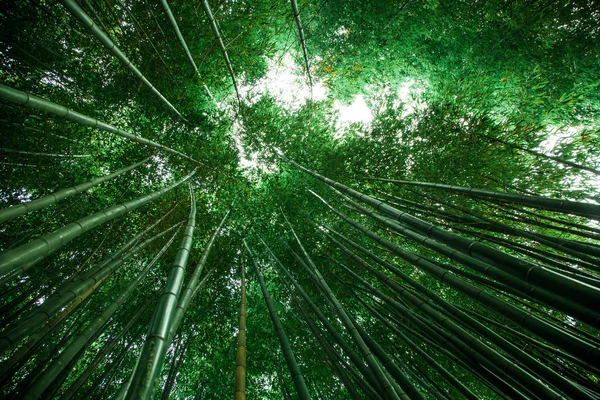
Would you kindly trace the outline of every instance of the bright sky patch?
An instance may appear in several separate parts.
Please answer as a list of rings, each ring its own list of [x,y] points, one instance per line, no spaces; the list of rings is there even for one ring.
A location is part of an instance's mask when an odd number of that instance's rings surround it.
[[[339,111],[338,128],[342,125],[352,123],[363,123],[367,124],[371,122],[373,118],[373,115],[366,102],[363,95],[358,95],[353,100],[351,104],[347,105],[342,104],[336,100],[333,107]]]

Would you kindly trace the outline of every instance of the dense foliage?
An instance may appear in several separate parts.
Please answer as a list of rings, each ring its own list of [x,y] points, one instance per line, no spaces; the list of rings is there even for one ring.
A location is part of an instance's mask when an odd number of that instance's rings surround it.
[[[390,398],[405,390],[407,398],[515,398],[600,398],[600,294],[600,155],[600,4],[590,1],[309,0],[298,3],[299,19],[288,1],[210,1],[211,19],[205,1],[171,1],[170,10],[193,59],[191,63],[161,2],[143,0],[7,1],[0,11],[0,206],[4,209],[78,185],[140,162],[136,167],[91,188],[10,220],[0,217],[0,395],[4,398],[125,398],[135,398],[133,371],[152,363],[144,348],[171,293],[176,305],[183,295],[171,289],[175,274],[184,271],[179,291],[198,285],[191,278],[205,251],[210,250],[200,278],[208,277],[192,299],[158,366],[154,398],[219,399],[233,396],[241,286],[241,268],[245,268],[247,299],[247,397],[297,399],[298,380],[292,377],[258,282],[260,272],[309,393],[314,399]],[[494,256],[477,256],[478,244],[459,250],[466,262],[427,244],[434,241],[452,248],[458,239],[440,237],[415,239],[412,225],[379,205],[361,211],[363,197],[346,198],[332,189],[351,188],[467,240],[484,244],[538,270],[522,276]],[[566,210],[409,184],[405,182],[426,182],[566,200]],[[361,342],[376,341],[388,358],[356,364],[282,269],[286,268],[362,361]],[[119,216],[88,228],[86,217],[169,187],[195,170],[194,176],[142,204],[129,203]],[[129,60],[124,63],[71,11],[78,6]],[[340,110],[364,98],[371,118],[349,123]],[[138,249],[101,279],[93,274],[120,249]],[[12,255],[53,240],[61,243],[57,251],[43,250],[33,262]],[[43,237],[66,226],[87,231],[78,236]],[[118,307],[92,332],[91,323],[118,301]],[[35,107],[35,99],[25,93],[68,108]],[[491,296],[460,289],[448,275]],[[397,365],[379,377],[373,364]],[[492,337],[495,333],[521,352],[517,354]],[[192,236],[187,264],[185,258],[185,231]],[[458,312],[473,317],[482,328],[457,317]],[[403,257],[385,239],[412,255]],[[400,276],[383,267],[386,262],[399,269]],[[326,204],[353,220],[354,227]],[[152,268],[144,268],[163,249]],[[195,197],[195,220],[189,211]],[[88,287],[75,285],[92,277]],[[387,393],[381,381],[393,382]],[[85,124],[74,112],[90,117]]]

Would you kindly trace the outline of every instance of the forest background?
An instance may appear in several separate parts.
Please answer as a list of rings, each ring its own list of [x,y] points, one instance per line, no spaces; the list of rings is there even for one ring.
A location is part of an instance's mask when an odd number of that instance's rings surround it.
[[[350,380],[360,397],[371,397],[378,389],[360,379],[361,375],[318,322],[316,328],[307,324],[304,312],[311,312],[271,256],[268,247],[293,274],[353,347],[352,336],[301,264],[314,261],[342,305],[394,359],[412,386],[432,399],[441,394],[455,399],[460,391],[425,360],[419,351],[408,347],[360,301],[376,306],[383,304],[337,262],[344,263],[369,283],[385,291],[390,289],[347,257],[323,232],[333,229],[356,241],[450,303],[476,314],[481,322],[592,395],[598,396],[598,365],[591,367],[554,343],[509,320],[389,252],[335,215],[311,190],[348,215],[410,251],[455,267],[457,275],[468,270],[419,243],[391,233],[288,159],[337,182],[386,201],[425,220],[561,273],[598,290],[598,223],[589,215],[567,215],[427,188],[372,181],[368,177],[427,182],[543,196],[595,205],[600,201],[600,6],[592,1],[437,1],[364,1],[310,0],[298,3],[305,41],[301,41],[293,9],[287,1],[212,1],[210,19],[203,2],[173,1],[170,9],[194,63],[185,52],[161,3],[142,0],[85,0],[78,4],[155,90],[108,50],[74,15],[72,1],[7,1],[0,12],[1,98],[0,199],[4,209],[110,173],[143,160],[136,168],[69,198],[0,225],[0,249],[5,252],[84,217],[175,183],[197,168],[194,176],[151,202],[92,229],[16,275],[2,274],[2,341],[7,339],[64,286],[79,279],[151,225],[147,238],[179,223],[189,232],[190,184],[196,201],[195,229],[185,278],[187,282],[221,220],[230,212],[215,240],[203,271],[210,274],[192,301],[165,356],[155,391],[171,398],[220,398],[233,392],[242,268],[246,268],[247,302],[247,396],[253,398],[295,398],[294,389],[252,263],[257,260],[310,393],[315,398],[346,399]],[[44,385],[41,396],[112,398],[124,387],[135,369],[151,321],[181,241],[179,235],[137,287],[59,374]],[[130,285],[169,239],[170,233],[143,248],[91,290],[54,325],[37,326],[44,334],[35,348],[15,364],[10,361],[36,332],[27,332],[3,349],[2,396],[26,396],[69,344]],[[482,280],[486,274],[476,273],[464,279],[494,293],[505,302],[548,322],[597,349],[600,338],[596,327],[556,308]],[[419,339],[424,331],[396,314],[403,332],[479,398],[519,397],[508,388],[477,375],[471,363],[463,366]],[[64,118],[60,111],[20,104],[7,94],[10,88],[34,95],[133,134],[134,139]],[[531,234],[584,243],[593,253],[576,254]],[[535,398],[521,383],[505,378],[525,398]],[[322,352],[323,340],[340,358]],[[504,224],[504,228],[481,226],[482,221]],[[395,314],[387,308],[377,308],[391,320]],[[301,253],[300,241],[313,260]],[[243,247],[245,238],[255,258]],[[161,145],[148,145],[140,137]]]

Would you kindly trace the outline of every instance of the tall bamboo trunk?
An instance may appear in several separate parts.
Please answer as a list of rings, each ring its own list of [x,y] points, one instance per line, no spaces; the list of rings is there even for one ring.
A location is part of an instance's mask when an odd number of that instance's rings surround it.
[[[188,122],[175,107],[158,91],[138,69],[122,52],[109,37],[74,0],[60,0],[63,5],[85,28],[89,30],[104,47],[140,80],[145,85],[169,108],[179,116],[183,121]]]
[[[376,393],[383,395],[379,384],[372,372],[364,363],[360,356],[354,351],[348,343],[339,333],[331,323],[291,274],[283,265],[264,241],[263,242],[269,253],[286,277],[288,281],[292,284],[314,313],[318,318],[329,333],[360,372],[368,381]]]
[[[168,192],[191,178],[195,174],[196,168],[188,175],[172,184],[152,193],[124,203],[110,207],[104,210],[80,219],[53,232],[44,235],[39,238],[0,254],[0,274],[17,277],[39,261],[61,248],[62,246],[86,232],[102,224],[143,206],[161,197]]]
[[[149,331],[138,359],[138,363],[133,373],[131,383],[127,390],[126,399],[150,399],[154,394],[156,384],[160,374],[168,344],[167,342],[177,303],[183,283],[185,270],[191,249],[196,222],[196,205],[194,193],[191,184],[189,185],[191,206],[189,217],[179,249],[176,255],[164,289],[158,301]]]
[[[165,220],[179,205],[177,202],[173,207],[169,209],[166,213],[143,230],[135,235],[116,251],[110,254],[99,263],[96,267],[92,268],[81,275],[79,279],[82,280],[92,276],[99,270],[116,260],[138,243],[144,235],[151,231]],[[73,274],[67,281],[66,283],[70,283],[75,279]]]
[[[330,302],[346,328],[358,346],[369,367],[373,373],[385,395],[392,399],[399,399],[398,395],[384,373],[378,361],[371,352],[354,325],[345,309],[338,300],[303,246],[295,232],[292,226],[284,215],[286,220],[296,241],[301,249],[304,256],[309,263],[311,268],[304,267],[314,280],[316,285]],[[303,263],[299,257],[295,257],[302,265]]]
[[[278,382],[283,399],[284,400],[293,400],[291,394],[283,376],[283,375],[280,364],[278,358],[279,358],[279,354],[277,354],[273,356],[273,358]]]
[[[367,250],[359,246],[353,242],[334,231],[338,235],[342,237],[350,244],[354,247],[358,248],[380,264],[398,276],[419,292],[433,301],[466,326],[480,334],[505,351],[540,376],[546,381],[549,382],[558,389],[563,391],[576,398],[588,398],[573,383],[561,376],[526,353],[521,349],[472,318],[467,315],[433,293],[433,292],[416,282],[397,268],[375,256]],[[396,292],[403,293],[404,289],[400,287],[397,283],[382,273],[376,270],[362,259],[340,243],[331,238],[339,246],[341,250],[359,265],[365,268],[379,279],[381,282],[390,287]]]
[[[100,351],[96,355],[90,364],[86,368],[60,397],[60,400],[68,400],[75,396],[80,388],[84,385],[87,380],[95,371],[100,365],[104,361],[119,344],[122,337],[127,333],[134,323],[139,323],[139,319],[147,308],[150,303],[146,303],[139,308],[123,327],[120,332],[113,337],[110,341],[106,342]],[[137,329],[141,332],[141,329]]]
[[[44,196],[38,199],[23,203],[0,210],[0,223],[7,221],[12,219],[43,208],[64,199],[87,190],[90,188],[116,177],[133,169],[149,161],[150,157],[148,157],[141,161],[116,171],[115,172],[69,188]]]
[[[223,227],[231,211],[228,211],[221,221],[219,225],[213,233],[200,260],[196,266],[181,295],[178,300],[168,338],[169,343],[175,335],[185,313],[194,297],[196,292],[202,285],[198,283],[200,277],[202,273],[207,260],[211,252],[215,239]]]
[[[161,237],[179,226],[179,223],[150,238],[123,254],[112,262],[97,270],[95,274],[84,278],[71,284],[66,285],[48,299],[38,308],[27,315],[14,326],[7,328],[0,336],[0,351],[4,351],[10,348],[19,340],[33,333],[38,329],[42,327],[44,323],[57,314],[62,307],[69,306],[69,312],[73,312],[74,308],[89,296],[101,285],[127,260],[157,239]],[[20,349],[17,354],[21,353]]]
[[[15,352],[11,356],[0,363],[0,386],[18,371],[35,351],[42,346],[51,333],[55,331],[66,318],[70,316],[75,309],[89,299],[89,296],[97,286],[91,288],[85,295],[81,296],[48,322],[41,330],[31,337]]]
[[[373,233],[357,222],[351,220],[329,205],[328,206],[353,226],[395,254],[423,270],[442,282],[446,283],[455,289],[494,311],[499,313],[540,337],[553,343],[592,365],[598,365],[600,361],[600,348],[578,337],[573,336],[518,308],[451,274],[447,271],[423,257],[403,250],[395,244]]]
[[[246,295],[245,270],[242,254],[241,269],[241,295],[239,315],[239,328],[237,338],[237,349],[234,388],[234,400],[245,400],[246,396],[246,316]]]
[[[400,386],[406,393],[406,395],[398,393],[400,397],[415,400],[425,400],[425,398],[408,378],[404,372],[397,366],[393,360],[381,346],[371,336],[363,327],[354,320],[353,321],[359,333],[367,345],[381,362],[391,376],[398,382]]]
[[[98,377],[93,383],[87,392],[81,398],[88,398],[92,397],[99,398],[105,398],[104,395],[111,385],[116,375],[120,370],[121,365],[130,351],[133,343],[130,343],[127,347],[123,348],[116,358],[111,360],[110,364],[105,367],[105,372]],[[100,388],[102,388],[97,395],[93,394]]]
[[[181,32],[173,14],[167,0],[160,0],[169,21],[174,30],[177,37],[188,59],[193,67],[195,72],[198,76],[199,80],[201,78],[199,71],[188,47],[186,42]],[[204,82],[202,80],[202,85],[209,96],[213,101],[215,101],[210,91]]]
[[[305,39],[304,30],[303,26],[301,22],[300,15],[297,2],[296,0],[290,0],[292,10],[297,27],[300,41],[303,53],[305,64],[305,68],[309,82],[310,87],[312,93],[312,85],[313,87],[312,78],[310,72],[307,49]]]
[[[201,0],[201,3],[204,10],[208,19],[214,36],[222,53],[227,67],[231,77],[236,94],[238,102],[238,104],[241,104],[241,99],[238,87],[233,68],[223,41],[215,20],[210,6],[207,0]]]
[[[438,211],[443,215],[454,222],[483,230],[504,233],[529,239],[587,261],[594,263],[599,261],[584,255],[600,256],[600,250],[591,243],[587,243],[575,240],[562,239],[536,232],[532,232],[512,226],[506,224],[486,217],[478,213],[453,204],[433,196],[423,195],[425,197],[431,199],[437,203],[461,212],[471,217],[459,216],[446,211]],[[529,220],[529,222],[535,224],[568,232],[572,232],[572,230],[545,224],[536,223],[535,221]],[[505,216],[503,217],[513,222],[521,222],[521,220]],[[587,235],[593,238],[598,238],[594,235]],[[575,235],[580,232],[574,232]]]
[[[113,315],[134,291],[138,285],[151,269],[167,250],[178,234],[179,230],[177,230],[163,247],[150,262],[146,265],[142,271],[114,301],[91,322],[86,329],[77,335],[61,353],[57,359],[45,370],[43,374],[32,383],[22,397],[27,400],[32,400],[40,397],[45,390],[50,386],[68,364],[77,360],[77,356],[83,352],[95,339],[102,329]]]
[[[10,87],[0,83],[0,99],[8,101],[59,116],[82,125],[91,127],[120,136],[137,143],[147,146],[152,147],[185,159],[196,164],[202,165],[201,163],[190,157],[178,151],[165,146],[161,144],[144,138],[135,133],[130,132],[123,130],[92,117],[83,114],[60,105],[33,95]]]
[[[470,374],[491,390],[502,396],[502,392],[497,389],[493,383],[492,374],[468,358],[462,358],[461,352],[457,349],[448,341],[442,340],[443,345],[437,343],[423,334],[423,332],[417,332],[390,315],[384,315],[371,307],[370,309],[374,311],[375,316],[390,329],[390,331],[399,337],[401,333],[398,327],[402,327],[408,334],[412,335],[415,339],[424,343],[428,348],[433,349],[445,357],[454,365],[459,366],[465,371]],[[359,297],[355,296],[363,305],[367,303]]]
[[[403,342],[420,357],[443,377],[468,400],[478,400],[477,396],[470,391],[464,384],[426,352],[422,349],[419,346],[403,333],[397,329],[394,332],[399,339]],[[377,311],[365,302],[359,297],[356,298],[374,315],[380,319],[390,330],[394,327],[385,323],[388,321],[384,318],[379,318]]]
[[[30,384],[33,379],[41,373],[43,369],[55,356],[66,343],[73,338],[74,332],[81,327],[82,321],[82,315],[78,315],[66,330],[62,334],[58,341],[45,356],[40,358],[37,363],[29,372],[29,374],[19,381],[15,389],[6,398],[15,398]],[[23,363],[15,368],[10,375],[2,375],[2,379],[3,383],[11,378],[15,377],[16,372],[25,364]],[[51,342],[48,342],[47,346],[51,347]]]
[[[402,290],[402,298],[417,308],[437,324],[446,329],[453,335],[449,337],[453,344],[459,348],[461,352],[473,359],[477,363],[482,365],[478,368],[484,368],[496,375],[510,387],[505,388],[509,390],[513,381],[522,387],[534,390],[535,394],[543,398],[559,400],[563,397],[539,382],[536,378],[502,355],[469,333],[458,325],[451,319],[437,311],[432,307],[407,290]],[[381,292],[348,269],[345,270],[359,281],[369,292],[386,302],[420,329],[429,329],[429,333],[433,333],[421,319],[415,315],[405,306]],[[437,339],[439,344],[444,340]]]
[[[66,154],[54,153],[36,152],[6,148],[0,147],[0,153],[19,154],[30,156],[52,157],[57,158],[83,158],[92,157],[92,154]]]
[[[406,181],[376,178],[368,178],[379,181],[390,182],[400,186],[404,185],[434,188],[446,191],[465,194],[469,196],[482,198],[495,199],[515,204],[523,205],[535,208],[579,215],[593,219],[600,220],[600,205],[545,197],[506,193],[488,190],[466,187],[425,182]]]
[[[182,365],[188,350],[195,336],[193,333],[190,333],[185,340],[185,344],[182,349],[177,352],[179,354],[174,353],[171,367],[162,395],[162,400],[169,400],[172,391],[176,384],[177,376],[180,369]]]
[[[590,309],[579,304],[562,295],[561,291],[557,290],[550,292],[544,289],[535,287],[487,263],[473,258],[466,254],[458,253],[451,248],[417,233],[404,225],[399,224],[396,220],[384,217],[376,213],[371,212],[345,196],[340,194],[345,200],[362,213],[371,217],[385,226],[390,228],[397,232],[401,235],[426,246],[444,255],[489,277],[497,279],[524,294],[551,307],[565,312],[596,328],[600,328],[600,313],[595,309]],[[342,214],[337,215],[348,221],[346,216]]]
[[[569,292],[569,298],[593,310],[600,302],[600,290],[590,286],[555,273],[537,265],[518,258],[481,243],[474,241],[440,228],[427,222],[406,213],[401,212],[385,203],[366,195],[305,168],[281,155],[281,157],[295,167],[345,194],[370,206],[406,224],[419,233],[448,245],[459,251],[480,259],[517,276],[526,282],[546,289],[551,291],[557,287]]]
[[[320,330],[307,312],[301,305],[298,299],[294,297],[294,301],[301,313],[304,319],[304,321],[315,338],[316,338],[329,361],[331,367],[341,380],[351,399],[356,400],[360,400],[361,398],[346,372],[346,367],[340,363],[340,356],[331,345],[323,336]]]
[[[291,376],[299,398],[303,400],[306,400],[311,398],[303,376],[300,370],[283,327],[276,312],[273,302],[270,296],[263,278],[258,267],[256,260],[253,255],[245,240],[243,242],[249,256],[252,260],[252,264],[257,275],[262,292],[276,333],[278,337],[282,351],[286,360]]]
[[[579,223],[546,215],[536,212],[524,209],[520,207],[496,200],[487,200],[499,207],[503,209],[507,209],[512,210],[515,215],[523,214],[531,216],[535,218],[535,220],[542,220],[556,223],[578,229],[579,230],[583,230],[588,232],[592,232],[596,234],[593,238],[600,240],[600,229],[589,226]]]
[[[8,325],[4,321],[11,318],[9,318],[11,312],[15,312],[15,309],[20,306],[23,302],[27,300],[25,306],[27,309],[30,301],[37,302],[41,297],[45,295],[45,291],[40,289],[37,285],[32,284],[31,287],[24,290],[2,306],[0,309],[0,325],[4,326]],[[46,285],[49,280],[47,278],[42,281],[42,285]],[[4,297],[3,295],[0,296]]]

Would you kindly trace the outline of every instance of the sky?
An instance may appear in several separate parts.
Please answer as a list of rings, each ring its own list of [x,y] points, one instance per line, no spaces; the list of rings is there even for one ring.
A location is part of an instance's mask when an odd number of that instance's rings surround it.
[[[291,111],[298,110],[311,96],[311,91],[302,66],[295,63],[292,56],[288,53],[278,60],[268,60],[268,70],[265,76],[253,85],[245,84],[244,79],[240,79],[240,95],[247,104],[253,104],[259,100],[263,94],[269,93],[276,99],[281,106]],[[333,108],[338,111],[338,118],[336,122],[337,138],[342,137],[346,127],[353,123],[363,123],[368,127],[373,118],[373,114],[368,105],[368,100],[360,93],[352,99],[352,103],[344,104],[337,100],[333,101]],[[419,105],[413,98],[419,87],[413,79],[407,79],[398,87],[397,92],[401,100],[406,103],[405,114],[412,112]],[[259,165],[257,158],[258,154],[245,154],[240,138],[235,132],[239,127],[234,127],[233,136],[241,156],[240,165],[243,169],[261,168],[265,173],[268,167]],[[317,102],[328,98],[328,89],[324,86],[322,81],[316,81],[312,89],[312,98]]]

